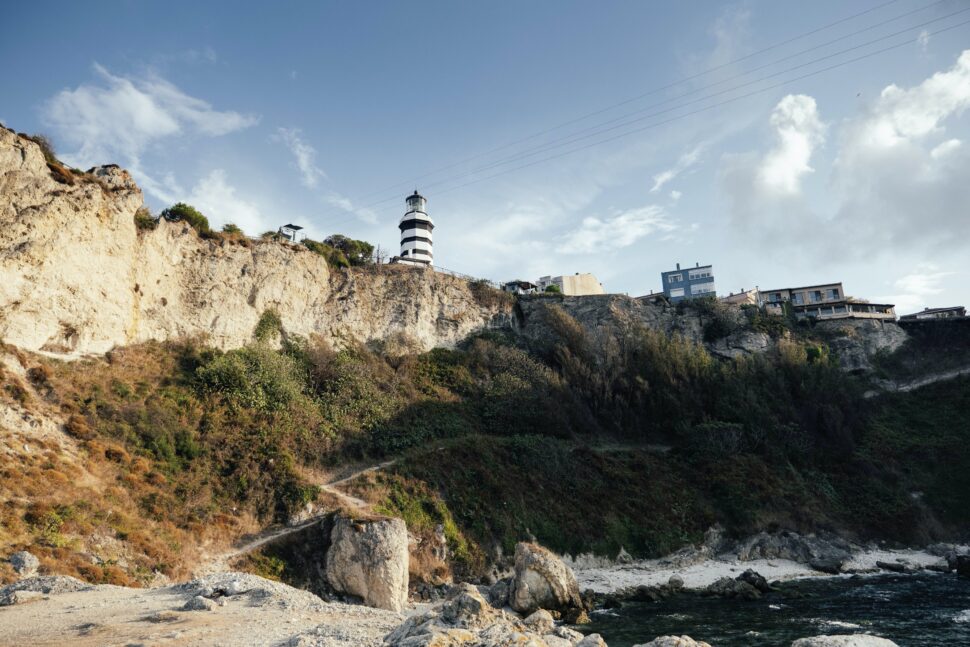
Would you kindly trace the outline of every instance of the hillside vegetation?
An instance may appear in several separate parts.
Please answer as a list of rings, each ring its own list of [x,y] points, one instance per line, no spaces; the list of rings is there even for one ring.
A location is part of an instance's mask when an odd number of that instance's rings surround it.
[[[23,377],[6,370],[1,394],[9,408],[60,415],[78,451],[76,462],[60,458],[4,466],[0,481],[5,497],[0,538],[6,551],[24,547],[42,556],[49,568],[97,581],[147,582],[156,571],[174,577],[191,570],[201,557],[192,545],[222,546],[242,533],[289,518],[317,498],[322,474],[352,463],[398,457],[395,466],[355,484],[356,493],[372,500],[380,512],[402,516],[420,540],[442,527],[452,555],[446,564],[418,559],[414,578],[434,580],[450,573],[480,575],[496,555],[530,534],[556,550],[614,555],[621,546],[637,556],[659,556],[697,539],[714,522],[739,535],[770,528],[828,529],[860,537],[916,542],[968,534],[968,381],[953,381],[914,393],[863,400],[863,379],[844,374],[822,341],[788,335],[769,353],[719,361],[699,344],[636,326],[618,338],[598,339],[551,303],[547,336],[532,345],[511,333],[481,333],[455,349],[413,354],[405,343],[368,347],[349,341],[337,350],[321,340],[283,334],[273,311],[264,312],[248,347],[222,352],[191,341],[146,344],[114,350],[104,358],[67,363],[20,354]],[[285,577],[285,568],[270,550],[253,563],[270,574]],[[121,550],[126,559],[105,558],[92,535]],[[109,486],[86,490],[76,476],[83,470]]]

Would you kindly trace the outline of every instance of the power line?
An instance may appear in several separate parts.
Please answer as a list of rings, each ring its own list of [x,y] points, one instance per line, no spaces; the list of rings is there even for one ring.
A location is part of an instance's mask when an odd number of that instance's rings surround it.
[[[426,185],[427,186],[438,186],[480,173],[494,168],[525,159],[532,156],[594,137],[641,122],[645,120],[675,111],[685,107],[736,91],[743,88],[760,83],[772,78],[854,51],[942,20],[947,19],[970,10],[969,7],[929,21],[908,27],[902,30],[812,60],[723,90],[652,113],[606,128],[601,127],[616,121],[629,117],[663,104],[668,103],[696,93],[697,89],[671,99],[622,116],[546,143],[534,149],[528,149],[524,152],[520,152],[508,158],[492,162],[481,167]],[[643,129],[638,129],[605,140],[594,142],[589,146],[584,146],[567,152],[574,152],[617,139],[626,135],[638,132]],[[361,207],[369,209],[396,200],[400,197],[396,195]],[[437,192],[440,194],[499,175],[504,174],[504,172]],[[908,40],[888,48],[879,50],[875,54],[881,53],[908,44]],[[781,85],[807,77],[802,76],[782,82]],[[550,157],[546,157],[538,161],[545,161],[557,158],[559,154]],[[778,87],[778,83],[753,94]],[[535,165],[531,163],[517,167],[513,170]],[[781,61],[777,61],[755,69],[761,69]],[[826,46],[844,38],[840,38],[822,45]],[[799,55],[818,48],[811,48],[795,55]],[[730,79],[748,76],[744,73]],[[821,71],[827,71],[835,68],[830,66]],[[862,59],[856,58],[847,62],[851,63]],[[812,76],[820,72],[814,72],[806,76]],[[793,57],[790,56],[780,60],[786,60]],[[948,28],[935,33],[950,30]],[[753,95],[749,93],[741,98]],[[696,113],[692,112],[684,116]],[[861,57],[866,58],[871,55]],[[665,121],[659,123],[669,123]],[[591,130],[596,132],[587,132]]]
[[[517,145],[617,108],[696,79],[800,40],[877,11],[898,2],[900,0],[889,0],[869,9],[848,16],[814,29],[768,46],[751,53],[664,85],[655,87],[638,95],[569,120],[552,127],[485,151],[459,160],[427,172],[408,181],[400,182],[364,195],[361,200],[393,189],[411,185],[430,176],[468,162]],[[923,10],[947,0],[940,0],[875,26],[879,26]]]

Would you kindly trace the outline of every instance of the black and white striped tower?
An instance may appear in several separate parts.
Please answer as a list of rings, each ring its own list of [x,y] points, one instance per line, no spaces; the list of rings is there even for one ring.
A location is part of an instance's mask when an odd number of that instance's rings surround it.
[[[402,260],[415,262],[429,265],[433,264],[432,239],[433,222],[426,212],[426,199],[416,191],[406,198],[407,210],[400,222],[399,227],[401,231],[401,249],[400,256]]]

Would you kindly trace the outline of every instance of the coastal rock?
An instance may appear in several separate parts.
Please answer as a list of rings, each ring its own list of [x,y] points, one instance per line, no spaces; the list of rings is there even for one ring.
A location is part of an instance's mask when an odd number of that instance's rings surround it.
[[[764,577],[752,569],[748,569],[735,579],[739,581],[744,582],[752,586],[762,593],[769,592],[772,588]]]
[[[501,608],[507,605],[509,601],[509,596],[512,580],[511,578],[500,580],[490,587],[488,594],[489,603],[496,608]]]
[[[688,636],[662,636],[655,639],[648,643],[634,645],[634,647],[712,647],[708,642],[696,641]]]
[[[736,550],[739,561],[750,561],[760,559],[782,559],[810,565],[824,572],[839,572],[842,566],[851,556],[849,544],[839,539],[825,539],[813,536],[805,536],[792,532],[783,531],[779,533],[759,533],[738,544]]]
[[[544,609],[540,609],[524,619],[524,624],[531,630],[540,634],[546,634],[552,632],[554,625],[554,619],[550,613]]]
[[[791,647],[899,647],[893,642],[884,638],[862,634],[857,634],[853,635],[840,635],[822,636],[800,639],[793,642]]]
[[[40,562],[38,558],[28,551],[19,551],[10,556],[9,560],[15,572],[22,578],[32,577],[37,574],[40,566]]]
[[[550,551],[536,544],[521,542],[515,548],[515,575],[512,582],[509,601],[512,608],[521,613],[529,614],[541,608],[565,614],[582,610],[582,603],[577,582],[573,571],[560,559]]]
[[[876,561],[876,566],[881,569],[899,573],[912,573],[915,569],[911,566],[904,563],[896,562]]]
[[[564,633],[560,628],[552,628],[552,616],[546,612],[538,612],[524,622],[512,614],[508,614],[490,607],[476,587],[468,584],[455,586],[444,602],[419,615],[412,616],[385,637],[384,644],[388,647],[455,647],[462,645],[481,647],[504,647],[513,645],[524,647],[572,647],[587,639],[575,632]]]
[[[955,560],[955,569],[960,576],[966,577],[970,577],[970,555],[958,555]]]
[[[728,577],[722,577],[717,580],[705,588],[701,591],[703,595],[731,598],[740,598],[750,600],[760,599],[761,595],[759,589],[745,581]]]
[[[594,633],[587,636],[577,643],[575,647],[608,647],[607,643],[602,638],[599,634]]]
[[[832,335],[829,345],[843,370],[851,372],[866,372],[872,370],[871,359],[878,353],[891,353],[898,349],[908,338],[907,333],[893,321],[886,321],[871,319],[845,319],[816,322],[816,329],[829,331]]]
[[[402,611],[407,602],[408,570],[408,536],[405,521],[395,518],[386,518],[359,520],[338,514],[334,520],[331,536],[331,545],[326,557],[325,573],[327,581],[334,590],[361,598],[366,605],[398,612]]]

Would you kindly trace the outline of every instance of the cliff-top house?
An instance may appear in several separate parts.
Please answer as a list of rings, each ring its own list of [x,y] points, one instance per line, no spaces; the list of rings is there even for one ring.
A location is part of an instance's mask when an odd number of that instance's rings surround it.
[[[784,313],[785,303],[789,304],[795,317],[799,319],[812,317],[819,320],[845,318],[864,318],[890,320],[896,319],[894,304],[877,304],[846,297],[841,282],[800,287],[765,290],[760,291],[760,304],[764,306],[768,314],[780,315]]]
[[[672,303],[703,296],[715,296],[715,286],[712,265],[700,266],[698,262],[694,268],[682,270],[678,262],[675,270],[661,272],[663,292],[667,299]]]

